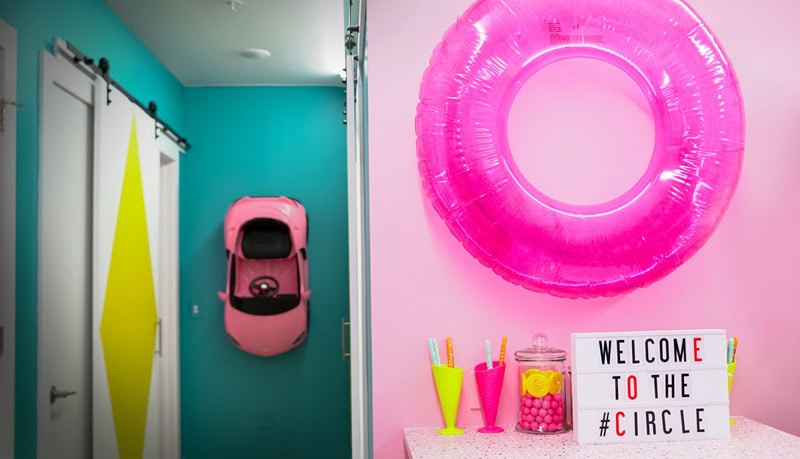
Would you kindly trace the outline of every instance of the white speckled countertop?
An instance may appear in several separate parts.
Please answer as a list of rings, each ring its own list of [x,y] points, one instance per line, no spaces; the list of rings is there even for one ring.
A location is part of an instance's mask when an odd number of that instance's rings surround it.
[[[477,427],[465,428],[465,434],[457,436],[442,436],[437,434],[438,428],[404,428],[406,456],[413,459],[498,459],[562,457],[575,458],[661,457],[686,458],[769,458],[783,457],[800,458],[800,437],[795,436],[743,417],[734,417],[736,423],[730,426],[731,439],[616,444],[580,445],[573,440],[572,432],[555,435],[535,435],[516,432],[513,426],[502,426],[507,430],[499,434],[483,434],[476,432]]]

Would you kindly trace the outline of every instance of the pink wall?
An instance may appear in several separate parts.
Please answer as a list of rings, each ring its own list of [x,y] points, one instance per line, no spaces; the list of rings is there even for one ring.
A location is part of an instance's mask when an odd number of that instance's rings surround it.
[[[794,226],[800,222],[800,182],[796,175],[800,168],[800,86],[798,81],[800,46],[795,34],[800,5],[790,0],[732,3],[721,0],[692,0],[692,4],[722,42],[740,78],[747,120],[745,164],[738,191],[719,229],[699,253],[662,281],[628,295],[608,299],[566,300],[528,291],[509,284],[479,264],[456,242],[423,194],[417,169],[414,123],[420,78],[434,47],[469,0],[412,0],[369,2],[369,109],[374,441],[376,458],[403,457],[402,427],[439,425],[442,421],[431,376],[426,345],[427,337],[454,337],[456,365],[469,369],[481,359],[482,341],[508,335],[510,351],[529,346],[529,337],[538,330],[547,333],[555,345],[567,349],[570,332],[707,328],[723,328],[740,337],[739,360],[731,401],[732,414],[744,415],[800,436],[800,363],[797,334],[800,319],[800,239]],[[526,122],[550,134],[538,142],[551,152],[560,147],[564,153],[529,159],[531,166],[521,166],[529,178],[563,199],[590,200],[616,190],[620,181],[631,183],[644,168],[640,157],[630,155],[652,144],[652,120],[640,107],[642,99],[615,70],[595,66],[596,81],[575,75],[581,64],[567,63],[534,82],[552,88],[553,95],[533,85],[529,95],[551,108],[528,107],[523,98],[514,106],[511,145],[525,145]],[[616,143],[596,136],[588,143],[568,130],[567,120],[582,99],[584,112],[576,122],[598,119],[604,132],[626,126],[637,126],[615,137]],[[516,367],[508,369],[498,422],[513,423],[515,414]],[[458,424],[481,425],[480,411],[470,409],[470,389],[464,390]],[[600,155],[582,154],[591,144]],[[588,162],[593,166],[579,170],[576,165]],[[549,172],[533,176],[537,167]]]

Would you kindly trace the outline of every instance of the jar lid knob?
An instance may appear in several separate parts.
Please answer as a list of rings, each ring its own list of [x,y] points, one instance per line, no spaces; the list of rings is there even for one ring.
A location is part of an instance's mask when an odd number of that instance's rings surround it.
[[[544,349],[548,348],[548,339],[546,334],[542,333],[537,333],[533,335],[533,348]]]

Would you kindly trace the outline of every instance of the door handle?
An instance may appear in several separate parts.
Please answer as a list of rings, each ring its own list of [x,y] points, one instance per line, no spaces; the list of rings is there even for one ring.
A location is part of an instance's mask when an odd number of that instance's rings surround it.
[[[156,321],[155,325],[157,336],[157,343],[158,345],[155,351],[155,355],[162,356],[162,322],[160,318]]]
[[[74,395],[78,392],[74,391],[57,390],[55,386],[51,386],[50,391],[50,403],[53,404],[57,399],[61,398],[65,398],[72,395]]]
[[[342,348],[342,360],[344,361],[348,357],[350,357],[351,353],[346,351],[346,340],[345,327],[350,326],[350,322],[343,318],[341,322],[341,326]]]

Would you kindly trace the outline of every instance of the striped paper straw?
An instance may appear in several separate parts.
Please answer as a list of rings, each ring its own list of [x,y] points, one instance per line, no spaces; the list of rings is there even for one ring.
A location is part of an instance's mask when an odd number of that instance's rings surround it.
[[[493,368],[493,366],[491,348],[490,342],[488,339],[484,341],[486,342],[485,343],[486,364],[487,370]]]
[[[504,364],[506,349],[508,338],[507,336],[503,336],[501,346],[499,360],[499,365],[504,365]]]
[[[453,348],[452,338],[447,336],[446,341],[447,359],[448,365],[450,368],[454,367]]]
[[[734,339],[730,337],[727,341],[727,363],[729,364],[733,362],[734,346]]]
[[[431,361],[432,364],[436,364],[436,357],[433,338],[428,337],[428,344]]]

